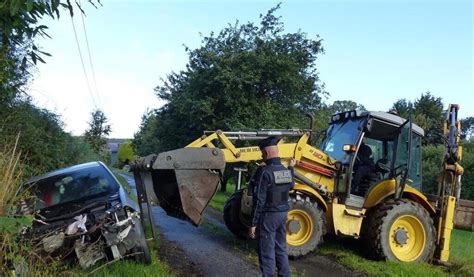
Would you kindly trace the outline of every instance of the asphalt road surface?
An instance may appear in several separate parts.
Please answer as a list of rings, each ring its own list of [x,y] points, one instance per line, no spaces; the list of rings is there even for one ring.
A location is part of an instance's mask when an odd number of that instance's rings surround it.
[[[254,241],[243,241],[235,239],[225,226],[220,212],[208,207],[206,211],[203,224],[197,228],[188,222],[168,216],[160,207],[152,207],[152,216],[154,223],[158,228],[161,236],[160,258],[167,261],[172,267],[179,268],[176,275],[207,276],[259,276],[257,256]],[[314,254],[310,254],[302,258],[290,261],[292,272],[303,276],[351,276],[358,275],[327,257]],[[135,189],[134,178],[128,175],[121,174],[127,181],[133,189]]]

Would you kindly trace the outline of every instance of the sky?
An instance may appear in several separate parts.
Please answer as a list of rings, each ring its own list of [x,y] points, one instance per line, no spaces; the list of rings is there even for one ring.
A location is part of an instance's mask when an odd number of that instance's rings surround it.
[[[230,23],[259,22],[259,16],[276,5],[277,1],[188,1],[102,0],[102,6],[96,9],[83,1],[86,14],[84,19],[91,59],[88,53],[85,34],[80,14],[76,14],[73,19],[84,63],[87,79],[82,66],[71,19],[65,11],[59,20],[43,20],[52,38],[37,40],[42,49],[53,56],[46,58],[46,63],[39,65],[28,92],[36,104],[60,114],[66,130],[74,135],[82,135],[87,127],[91,112],[96,107],[104,111],[112,127],[111,138],[131,138],[138,130],[142,115],[148,110],[160,107],[164,103],[156,97],[154,90],[170,72],[184,69],[188,60],[184,45],[193,48],[200,47],[202,36],[219,31]],[[311,38],[321,37],[325,53],[316,60],[319,76],[329,94],[324,100],[327,104],[337,100],[351,100],[364,105],[368,110],[387,111],[398,99],[416,100],[423,92],[431,91],[434,96],[442,98],[444,103],[457,103],[461,105],[460,117],[474,116],[473,3],[469,0],[420,0],[416,1],[400,0],[354,0],[338,1],[322,0],[318,1],[283,1],[277,15],[281,16],[287,32],[303,31]],[[90,59],[95,73],[91,71]]]

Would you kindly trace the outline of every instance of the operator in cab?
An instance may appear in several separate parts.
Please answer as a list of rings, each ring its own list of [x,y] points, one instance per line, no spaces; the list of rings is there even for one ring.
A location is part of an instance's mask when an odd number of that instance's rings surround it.
[[[253,176],[251,181],[255,187],[254,188],[252,214],[252,224],[249,230],[249,237],[258,239],[258,248],[259,266],[262,276],[274,276],[276,266],[278,272],[278,276],[290,276],[286,237],[286,227],[287,215],[289,208],[288,200],[289,196],[289,191],[294,187],[293,172],[293,168],[296,162],[294,159],[291,160],[288,168],[282,165],[279,155],[277,144],[279,139],[275,137],[270,137],[261,141],[259,145],[265,165],[259,168]]]
[[[364,143],[362,143],[359,148],[359,149],[354,166],[354,176],[352,182],[352,187],[356,194],[362,196],[368,189],[368,183],[364,183],[363,179],[368,177],[372,174],[375,173],[376,169],[373,157],[372,149]]]

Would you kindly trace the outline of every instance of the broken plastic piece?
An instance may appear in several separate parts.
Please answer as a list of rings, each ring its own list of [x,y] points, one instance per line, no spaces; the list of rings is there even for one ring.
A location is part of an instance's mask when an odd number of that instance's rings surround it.
[[[78,232],[81,233],[87,232],[87,230],[85,224],[87,220],[87,215],[80,215],[73,218],[76,220],[76,221],[72,223],[67,227],[66,234],[68,235],[72,235],[78,233]]]
[[[43,247],[46,252],[51,253],[58,249],[63,245],[65,236],[64,232],[60,232],[60,233],[49,236],[42,239]]]

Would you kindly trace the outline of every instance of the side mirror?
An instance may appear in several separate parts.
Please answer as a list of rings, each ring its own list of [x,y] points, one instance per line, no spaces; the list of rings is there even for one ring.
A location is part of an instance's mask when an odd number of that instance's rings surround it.
[[[355,153],[357,149],[356,145],[346,144],[344,145],[343,146],[343,151],[345,151],[347,153]]]

